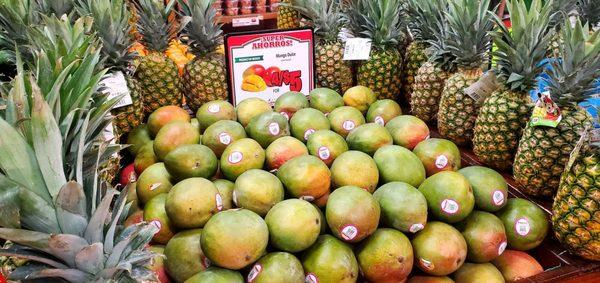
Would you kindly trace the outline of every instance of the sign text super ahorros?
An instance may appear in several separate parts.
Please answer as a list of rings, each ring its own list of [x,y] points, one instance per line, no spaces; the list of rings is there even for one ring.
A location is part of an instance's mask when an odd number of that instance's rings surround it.
[[[226,37],[226,46],[231,98],[233,104],[236,105],[243,100],[250,98],[260,98],[272,104],[281,95],[289,91],[295,91],[307,94],[314,88],[313,71],[314,66],[313,53],[313,33],[311,29],[301,29],[299,30],[277,31],[254,33],[231,34]]]

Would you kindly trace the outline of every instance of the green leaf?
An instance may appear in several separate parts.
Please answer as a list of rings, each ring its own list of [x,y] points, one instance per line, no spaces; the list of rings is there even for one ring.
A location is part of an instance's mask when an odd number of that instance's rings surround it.
[[[13,228],[21,228],[20,215],[19,196],[20,185],[11,181],[2,174],[0,172],[0,227]]]
[[[25,228],[32,230],[48,233],[62,233],[58,223],[54,206],[48,203],[36,194],[26,189],[21,189],[19,194],[21,214],[21,225]]]
[[[88,274],[76,269],[46,269],[31,273],[31,275],[27,276],[27,279],[46,278],[52,278],[57,277],[62,278],[70,282],[87,282],[92,278]]]
[[[0,167],[7,177],[16,182],[22,185],[25,189],[30,190],[35,193],[49,203],[51,203],[52,199],[47,189],[40,170],[39,166],[35,157],[35,153],[31,147],[16,130],[3,119],[0,118],[0,151]]]
[[[119,222],[121,218],[121,214],[123,213],[125,205],[127,204],[127,195],[130,190],[130,186],[128,186],[121,191],[119,196],[114,207],[117,209],[113,209],[112,218],[109,228],[106,233],[105,238],[104,247],[107,254],[111,253],[114,245],[115,235],[115,231]]]
[[[33,110],[31,117],[32,136],[34,148],[39,166],[49,192],[53,199],[55,199],[61,188],[66,182],[63,165],[62,156],[62,137],[58,126],[50,108],[42,96],[39,88],[32,81]]]
[[[0,238],[11,241],[18,244],[36,249],[44,252],[51,253],[51,250],[48,244],[51,235],[50,234],[27,230],[21,229],[4,228],[0,228]]]
[[[95,274],[99,273],[104,267],[104,249],[102,243],[93,243],[93,244],[84,248],[76,255],[75,260],[77,268],[84,271],[88,273]]]
[[[37,262],[45,264],[55,268],[69,268],[64,264],[54,260],[47,256],[41,253],[36,252],[33,250],[29,250],[13,246],[13,247],[5,249],[0,249],[0,256],[16,257],[19,258]]]
[[[75,235],[65,234],[59,234],[57,235],[51,235],[49,241],[48,240],[49,253],[53,255],[67,263],[71,267],[75,267],[75,258],[76,254],[90,244],[83,238]]]
[[[77,235],[82,237],[88,224],[86,210],[86,201],[85,194],[81,185],[81,184],[74,182],[69,182],[64,185],[57,196],[56,205],[56,215],[62,231],[65,233]]]
[[[104,197],[90,219],[89,224],[86,230],[84,235],[86,240],[91,243],[103,242],[104,236],[104,224],[107,217],[110,211],[110,205],[114,197],[117,192],[116,190],[111,189],[107,191]]]

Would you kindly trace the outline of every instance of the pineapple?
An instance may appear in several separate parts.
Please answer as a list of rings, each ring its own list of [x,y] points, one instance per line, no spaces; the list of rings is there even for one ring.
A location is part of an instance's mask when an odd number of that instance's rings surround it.
[[[524,192],[532,196],[549,198],[553,197],[559,185],[560,177],[581,134],[584,129],[591,126],[592,119],[586,110],[578,105],[593,96],[594,81],[600,76],[600,31],[590,34],[589,27],[578,22],[573,29],[568,19],[560,32],[565,44],[561,45],[560,60],[553,60],[553,70],[548,72],[548,89],[552,99],[560,108],[562,112],[562,119],[556,128],[551,127],[527,125],[520,141],[514,164],[514,173],[515,181],[522,187]]]
[[[140,59],[137,69],[134,76],[138,81],[142,95],[145,114],[149,114],[160,107],[170,105],[181,105],[182,101],[182,95],[180,89],[180,79],[177,64],[163,53],[168,49],[168,43],[177,36],[178,30],[178,26],[175,22],[170,20],[171,10],[176,1],[170,1],[168,5],[164,5],[162,1],[148,0],[140,0],[134,2],[137,14],[139,18],[137,24],[137,30],[142,36],[141,42],[148,50],[148,54]]]
[[[292,0],[283,0],[278,8],[277,23],[277,29],[291,29],[300,27],[300,14],[296,10],[291,7],[292,3]]]
[[[549,5],[543,5],[541,0],[534,0],[529,11],[523,0],[509,2],[507,8],[513,19],[524,19],[520,20],[513,20],[511,32],[503,25],[502,20],[496,17],[496,23],[501,29],[493,34],[498,50],[495,55],[498,59],[496,72],[505,87],[491,94],[484,102],[479,111],[474,130],[473,141],[473,151],[480,161],[491,167],[502,170],[506,170],[511,168],[522,131],[529,119],[532,107],[529,91],[536,87],[536,78],[543,70],[543,65],[539,63],[546,58],[546,49],[553,35],[553,31],[549,27],[549,20],[551,11]]]
[[[600,230],[597,228],[600,222],[600,216],[598,212],[600,205],[600,200],[597,196],[598,192],[598,182],[600,182],[600,143],[591,140],[586,133],[580,141],[580,148],[574,150],[569,161],[571,166],[567,166],[561,177],[558,189],[552,208],[552,226],[556,237],[570,252],[589,260],[600,261]]]
[[[35,0],[38,6],[38,10],[42,13],[46,15],[54,14],[55,16],[60,17],[63,15],[70,15],[74,8],[74,0],[54,0],[50,1],[46,0]]]
[[[216,11],[212,5],[212,0],[190,0],[186,2],[182,2],[184,14],[191,19],[184,28],[183,32],[188,41],[187,43],[195,57],[194,59],[185,66],[183,77],[183,90],[186,96],[187,104],[194,113],[206,102],[217,100],[228,100],[228,88],[226,76],[226,69],[223,55],[216,51],[223,41],[222,35],[221,24],[217,24],[215,20],[216,15]]]
[[[294,8],[311,21],[315,30],[316,40],[315,47],[316,81],[317,87],[323,87],[332,89],[340,93],[345,93],[346,90],[353,86],[353,74],[352,67],[349,62],[343,60],[344,52],[344,43],[337,37],[346,21],[346,16],[340,12],[340,3],[336,0],[296,0]]]
[[[440,15],[437,11],[437,7],[441,7],[442,3],[441,0],[436,0],[432,1],[426,0],[408,0],[407,12],[411,19],[408,25],[414,40],[408,46],[405,54],[402,81],[402,92],[406,100],[410,102],[415,82],[415,77],[419,69],[428,59],[427,48],[429,47],[428,40],[435,40],[434,32],[430,29],[434,26],[430,23],[436,22],[435,17]]]
[[[547,51],[547,55],[549,58],[558,57],[560,53],[560,45],[563,44],[560,31],[561,25],[568,16],[577,8],[577,4],[578,0],[552,0],[552,9],[554,13],[550,19],[550,25],[555,31],[555,35],[550,43]]]
[[[372,90],[376,94],[379,99],[394,99],[401,93],[401,83],[402,57],[398,48],[402,35],[402,24],[400,15],[401,4],[401,0],[353,0],[350,4],[349,11],[351,28],[354,34],[371,39],[372,43],[372,48],[369,60],[359,62],[356,72],[357,80],[358,85],[366,86]]]
[[[447,42],[449,49],[456,57],[456,63],[458,67],[458,71],[447,79],[440,101],[438,113],[438,129],[442,137],[449,139],[458,145],[466,145],[471,142],[475,122],[477,115],[478,107],[473,99],[465,93],[464,89],[476,82],[483,74],[482,66],[487,63],[491,42],[489,33],[493,28],[492,14],[487,10],[490,5],[490,0],[451,0],[448,16],[449,36]]]
[[[427,45],[429,45],[429,60],[421,65],[415,75],[413,89],[410,100],[411,111],[413,115],[426,122],[431,122],[435,120],[437,114],[440,98],[447,78],[455,71],[456,67],[454,63],[455,57],[450,51],[446,42],[448,38],[448,26],[446,16],[447,10],[447,6],[443,1],[431,2],[429,3],[436,5],[431,8],[431,18],[423,23],[422,29],[426,29],[432,33],[432,39],[427,41]]]
[[[0,180],[0,187],[4,197],[0,200],[3,216],[0,221],[0,238],[17,244],[0,250],[0,255],[27,259],[30,263],[16,268],[9,276],[9,280],[30,280],[82,282],[132,282],[138,280],[156,280],[154,274],[144,266],[155,256],[143,249],[158,229],[153,225],[142,224],[125,228],[121,225],[131,204],[126,204],[127,189],[115,200],[116,191],[105,182],[98,179],[98,167],[107,162],[107,158],[122,147],[101,141],[102,130],[111,122],[109,111],[117,102],[98,92],[100,79],[106,71],[100,69],[100,41],[89,34],[91,18],[82,18],[72,23],[68,18],[44,17],[43,25],[32,30],[29,43],[35,57],[28,64],[29,72],[25,71],[18,52],[16,53],[17,73],[7,93],[3,93],[8,111],[0,112]]]
[[[129,21],[130,13],[127,9],[128,6],[125,0],[79,0],[77,10],[80,15],[89,15],[95,19],[93,22],[93,29],[102,41],[102,54],[105,59],[105,65],[110,68],[113,76],[120,73],[125,77],[132,101],[131,105],[118,108],[111,111],[114,117],[113,126],[118,141],[120,136],[125,135],[142,123],[144,118],[143,103],[138,82],[130,74],[130,66],[136,54],[129,51],[133,43],[133,39],[130,35],[130,28]]]
[[[28,34],[31,26],[37,24],[40,19],[40,15],[37,11],[37,7],[34,1],[12,0],[2,0],[0,3],[0,54],[2,59],[0,63],[11,63],[12,66],[15,62],[15,46],[26,46],[29,42]],[[32,56],[27,48],[23,48],[20,55],[29,61]]]

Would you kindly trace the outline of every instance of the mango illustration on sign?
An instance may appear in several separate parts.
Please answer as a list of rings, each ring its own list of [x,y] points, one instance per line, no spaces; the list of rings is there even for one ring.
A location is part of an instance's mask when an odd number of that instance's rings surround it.
[[[242,90],[250,92],[260,92],[265,90],[269,87],[280,87],[283,85],[289,85],[291,91],[301,91],[302,89],[301,71],[297,71],[281,70],[277,67],[270,67],[266,69],[261,65],[255,64],[246,69],[243,74]]]

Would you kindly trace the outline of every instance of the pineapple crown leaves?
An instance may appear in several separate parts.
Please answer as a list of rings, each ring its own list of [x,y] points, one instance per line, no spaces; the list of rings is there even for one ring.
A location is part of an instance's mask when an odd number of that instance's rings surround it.
[[[106,65],[115,70],[121,71],[125,72],[137,54],[130,52],[130,48],[133,44],[133,39],[130,34],[131,27],[129,23],[130,17],[130,13],[127,2],[123,0],[78,0],[76,7],[78,14],[83,17],[88,15],[94,19],[92,27],[96,34],[102,41],[102,55],[106,61]]]
[[[583,21],[588,24],[592,27],[600,25],[600,1],[594,0],[578,0],[577,3],[578,12]]]
[[[73,12],[74,8],[74,0],[50,0],[52,1],[44,0],[34,0],[36,1],[39,12],[43,14],[48,15],[54,14],[55,16],[60,17],[64,15],[69,15]]]
[[[139,17],[135,27],[142,36],[141,42],[150,50],[160,52],[164,52],[168,47],[170,40],[176,37],[179,31],[179,27],[170,19],[173,7],[177,1],[175,0],[171,0],[166,6],[163,1],[149,0],[140,0],[132,2]]]
[[[432,27],[431,30],[433,34],[433,38],[426,41],[429,45],[430,55],[430,61],[443,70],[449,72],[454,72],[457,67],[455,62],[456,58],[455,53],[450,52],[450,48],[447,43],[448,41],[450,32],[447,17],[448,6],[440,1],[437,5],[435,21],[431,23]]]
[[[588,24],[583,25],[579,19],[572,28],[570,20],[566,20],[561,32],[564,42],[560,47],[560,58],[555,58],[552,63],[552,69],[548,71],[548,78],[545,79],[548,84],[548,89],[554,102],[563,107],[575,107],[580,103],[592,97],[595,87],[595,82],[600,76],[600,31],[591,33],[591,29]]]
[[[345,14],[341,12],[341,5],[340,0],[294,0],[291,7],[300,13],[311,21],[316,35],[327,41],[336,41],[342,28],[347,22],[347,18]],[[282,2],[282,6],[290,6],[287,4]]]
[[[18,71],[7,97],[7,108],[0,120],[0,175],[0,209],[2,216],[0,226],[0,238],[17,243],[12,248],[0,250],[0,255],[25,258],[35,263],[17,268],[10,276],[14,280],[32,279],[52,277],[74,282],[104,281],[117,278],[130,278],[136,273],[152,279],[152,273],[144,267],[154,255],[142,250],[158,229],[155,225],[142,224],[125,228],[121,226],[131,205],[125,200],[131,188],[125,188],[115,202],[116,191],[99,179],[97,169],[109,146],[101,145],[92,153],[97,156],[85,156],[85,134],[91,131],[90,114],[84,119],[76,150],[72,152],[65,141],[70,139],[61,130],[61,125],[33,75],[24,71],[23,65],[17,52]],[[63,169],[63,163],[69,154],[77,156],[75,178],[68,177],[67,171]],[[92,159],[94,172],[85,172],[84,159]],[[83,175],[90,176],[91,180],[85,180]]]
[[[435,39],[435,30],[437,27],[436,23],[446,20],[443,14],[438,12],[440,7],[446,6],[445,1],[443,0],[408,0],[407,13],[410,16],[411,20],[408,24],[410,30],[415,40],[425,42]]]
[[[449,52],[453,53],[456,58],[455,62],[459,68],[472,69],[481,67],[483,63],[487,61],[491,44],[491,37],[489,33],[494,27],[494,22],[488,10],[490,6],[490,0],[450,0],[447,14],[448,28],[448,36],[446,40],[446,44]],[[494,7],[493,11],[497,10]]]
[[[182,33],[187,39],[187,43],[195,54],[202,56],[214,52],[219,45],[223,43],[222,30],[221,31],[222,24],[217,24],[216,20],[217,10],[212,6],[213,0],[180,0],[183,12],[183,21],[182,25],[183,29]]]
[[[493,14],[496,23],[499,28],[491,34],[498,48],[494,54],[497,59],[498,78],[502,79],[510,90],[521,92],[526,92],[534,88],[537,76],[543,71],[544,65],[539,63],[546,58],[546,50],[554,35],[553,31],[549,25],[552,11],[550,3],[543,4],[541,0],[534,0],[528,11],[525,1],[521,0],[514,0],[507,3],[507,8],[511,16],[512,30],[508,29],[500,18]]]
[[[0,63],[11,62],[14,64],[16,61],[15,50],[15,46],[23,47],[29,43],[27,35],[31,26],[38,23],[39,19],[39,15],[36,11],[36,8],[34,0],[0,0],[0,52],[2,52],[4,60],[0,61]],[[22,56],[29,57],[30,53],[24,53],[29,50],[24,50]]]
[[[349,16],[350,22],[350,27],[353,33],[358,36],[362,36],[371,39],[374,47],[380,49],[394,48],[398,46],[400,40],[403,35],[402,31],[404,23],[401,21],[402,3],[400,0],[351,0],[346,10]]]

